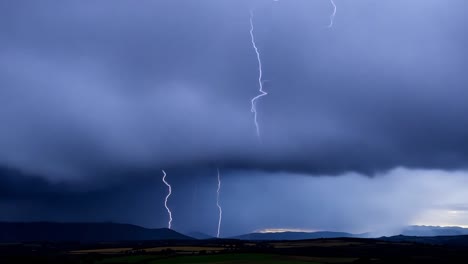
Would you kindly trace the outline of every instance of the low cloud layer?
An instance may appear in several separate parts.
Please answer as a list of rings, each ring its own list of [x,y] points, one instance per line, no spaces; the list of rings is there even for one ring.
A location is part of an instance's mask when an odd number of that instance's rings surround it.
[[[465,225],[468,220],[468,197],[466,189],[468,182],[468,171],[417,170],[398,168],[371,178],[355,173],[349,173],[336,177],[312,177],[302,174],[257,172],[253,171],[221,171],[222,183],[220,202],[223,209],[222,236],[231,236],[263,229],[291,229],[344,231],[358,233],[371,232],[375,235],[397,235],[406,226],[411,224],[434,225]],[[2,212],[0,220],[45,221],[109,221],[130,223],[151,227],[167,227],[168,216],[163,204],[167,189],[157,173],[149,173],[107,190],[81,192],[74,190],[64,191],[64,185],[45,185],[33,179],[20,181],[16,178],[1,182],[0,208]],[[202,173],[168,171],[168,181],[173,185],[173,192],[169,202],[173,215],[173,229],[184,232],[199,231],[214,235],[217,229],[218,211],[216,204],[216,191],[217,187],[216,170],[208,170]]]

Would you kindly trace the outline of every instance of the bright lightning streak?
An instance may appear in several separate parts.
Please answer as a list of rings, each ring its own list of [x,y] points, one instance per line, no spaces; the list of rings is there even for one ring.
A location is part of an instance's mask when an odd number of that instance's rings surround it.
[[[254,13],[252,9],[250,12],[250,24],[251,28],[250,29],[251,41],[253,48],[255,51],[258,63],[258,70],[259,74],[258,76],[259,90],[260,94],[251,99],[251,112],[254,113],[254,121],[256,129],[257,135],[260,139],[260,130],[258,122],[258,115],[256,105],[258,100],[262,97],[268,94],[268,93],[263,90],[263,83],[262,79],[263,75],[262,65],[260,53],[258,49],[255,41],[254,30],[254,22],[253,24]]]
[[[172,193],[172,189],[171,186],[165,179],[167,175],[165,171],[163,169],[162,171],[164,175],[162,179],[162,180],[164,183],[168,188],[168,193],[166,197],[165,198],[165,207],[169,215],[169,217],[168,228],[171,229],[172,221],[172,213],[170,209],[167,204],[168,202],[168,200]]]
[[[219,212],[218,228],[217,231],[217,238],[221,237],[220,236],[220,232],[222,219],[222,208],[220,204],[220,197],[221,183],[220,172],[218,167],[217,172],[218,185],[217,190],[217,205]]]
[[[330,23],[328,27],[328,28],[332,28],[334,24],[334,20],[336,15],[337,9],[337,7],[334,1],[335,0],[330,0],[331,3],[333,7],[333,11],[330,17]]]

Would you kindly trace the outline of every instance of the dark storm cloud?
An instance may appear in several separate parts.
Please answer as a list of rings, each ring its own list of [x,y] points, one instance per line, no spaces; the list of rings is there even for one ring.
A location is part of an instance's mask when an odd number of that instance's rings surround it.
[[[467,171],[449,172],[438,170],[411,170],[400,168],[385,173],[375,178],[370,178],[354,173],[348,173],[340,177],[311,177],[307,175],[284,173],[270,173],[246,171],[236,172],[222,172],[222,184],[221,203],[223,209],[222,236],[226,237],[269,228],[289,228],[309,230],[322,230],[345,231],[357,233],[372,232],[377,236],[399,234],[404,226],[411,224],[438,225],[464,225],[468,218],[466,209],[468,176]],[[158,173],[154,171],[140,174],[133,174],[133,179],[127,178],[123,184],[115,185],[105,190],[91,191],[68,187],[68,192],[60,191],[64,186],[47,183],[39,184],[37,178],[30,178],[19,180],[1,181],[2,193],[7,190],[4,186],[15,187],[16,195],[1,195],[0,200],[1,221],[16,221],[110,221],[136,224],[148,227],[167,227],[167,213],[164,207],[164,199],[167,190]],[[173,187],[173,194],[168,202],[173,212],[173,226],[177,231],[190,232],[195,230],[214,235],[216,231],[218,216],[216,201],[217,181],[215,175],[216,169],[211,169],[201,173],[178,170],[168,172],[168,179]],[[33,187],[37,186],[41,191]]]
[[[52,183],[36,176],[24,175],[14,170],[0,169],[0,221],[52,221],[67,222],[88,221],[130,223],[150,227],[167,227],[167,212],[164,206],[164,199],[167,193],[167,188],[161,180],[162,173],[158,171],[134,171],[125,175],[117,182],[108,181],[98,186],[88,186],[66,183]],[[217,208],[214,200],[216,193],[216,179],[206,181],[206,175],[214,173],[215,170],[190,171],[178,169],[170,171],[167,179],[173,187],[173,194],[168,202],[177,220],[174,227],[183,231],[206,230],[211,233],[211,227],[216,224]]]
[[[465,168],[468,155],[468,110],[466,32],[466,0],[371,1],[359,0],[340,3],[334,29],[327,29],[330,6],[328,1],[137,1],[5,1],[0,4],[0,160],[1,164],[55,180],[92,178],[97,179],[127,171],[164,168],[186,168],[218,165],[234,169],[305,171],[312,173],[370,172],[401,166],[428,168]],[[257,7],[255,20],[257,41],[262,55],[268,96],[262,98],[258,105],[263,143],[256,141],[249,99],[256,95],[256,62],[249,38],[249,7]]]

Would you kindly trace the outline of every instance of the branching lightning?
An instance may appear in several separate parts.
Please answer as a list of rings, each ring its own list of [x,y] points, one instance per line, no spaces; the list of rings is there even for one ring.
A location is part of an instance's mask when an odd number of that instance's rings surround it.
[[[331,28],[332,28],[334,24],[334,20],[336,15],[337,9],[337,7],[334,1],[335,0],[330,0],[331,3],[333,7],[333,11],[330,17],[330,23],[328,27]]]
[[[260,53],[258,49],[255,41],[254,30],[254,24],[253,22],[254,14],[253,10],[250,10],[250,26],[251,26],[250,30],[251,40],[252,46],[255,51],[258,63],[258,71],[259,73],[258,78],[259,90],[260,94],[251,99],[251,112],[254,113],[254,121],[256,129],[257,135],[260,139],[260,130],[258,122],[258,114],[256,105],[258,100],[262,97],[267,95],[268,93],[263,90],[263,80],[262,82],[263,74],[262,65]]]
[[[164,183],[168,188],[168,193],[166,197],[165,198],[165,202],[164,204],[169,216],[168,227],[170,229],[171,229],[172,223],[172,213],[170,209],[167,204],[168,202],[168,200],[172,193],[172,188],[171,186],[165,179],[167,175],[165,171],[163,169],[162,171],[164,175],[162,179],[162,180]]]
[[[218,227],[217,232],[217,238],[221,237],[220,236],[220,232],[222,219],[222,208],[220,204],[220,196],[221,184],[221,180],[219,168],[218,167],[217,172],[218,185],[217,190],[217,205],[219,213]]]

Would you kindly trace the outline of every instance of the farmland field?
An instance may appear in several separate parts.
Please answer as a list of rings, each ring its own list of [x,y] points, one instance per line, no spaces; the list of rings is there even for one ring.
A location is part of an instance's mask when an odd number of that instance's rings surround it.
[[[336,258],[310,258],[306,257],[284,256],[265,254],[217,254],[219,255],[195,256],[162,257],[153,257],[147,256],[146,258],[142,258],[142,256],[126,257],[118,257],[102,260],[99,264],[137,263],[160,264],[172,264],[211,263],[216,264],[214,263],[244,264],[254,263],[267,264],[303,264],[307,263],[310,264],[317,263],[315,264],[326,263],[350,263],[356,259]]]
[[[454,246],[438,245],[400,241],[395,242],[375,239],[337,238],[333,239],[322,239],[295,241],[258,241],[224,240],[157,241],[142,241],[117,243],[77,244],[32,243],[26,244],[10,244],[0,245],[0,263],[17,264],[29,263],[66,264],[160,264],[247,264],[253,263],[268,264],[346,264],[350,263],[369,264],[383,264],[406,263],[424,264],[441,263],[465,263],[468,258],[467,247],[460,244]]]

